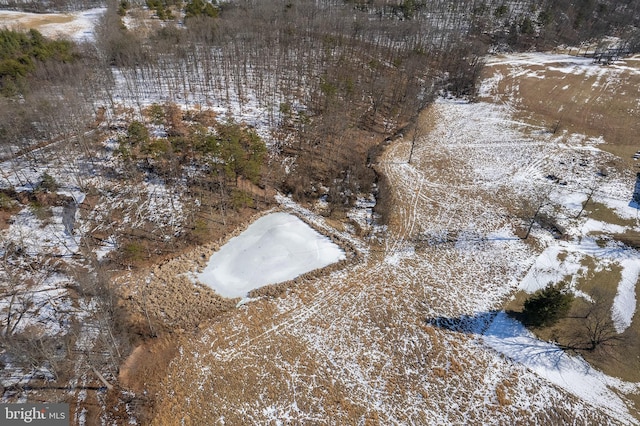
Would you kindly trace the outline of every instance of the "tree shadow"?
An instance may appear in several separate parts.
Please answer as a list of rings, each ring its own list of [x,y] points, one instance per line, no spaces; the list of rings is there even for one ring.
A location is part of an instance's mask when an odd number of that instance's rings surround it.
[[[425,318],[426,323],[435,327],[451,331],[469,334],[484,335],[498,314],[505,314],[510,318],[520,323],[523,328],[525,323],[523,313],[511,310],[493,310],[485,312],[480,312],[473,315],[462,315],[458,317],[449,317],[443,316]]]
[[[640,171],[636,176],[636,180],[634,190],[632,197],[632,199],[629,204],[630,207],[635,208],[640,210]]]
[[[482,335],[492,323],[499,311],[490,311],[488,312],[482,312],[472,315],[462,315],[458,317],[448,317],[442,316],[426,318],[426,323],[434,327],[440,328],[445,330],[467,334],[471,334]]]
[[[568,360],[565,350],[567,348],[554,342],[547,342],[539,339],[526,329],[521,321],[522,317],[519,312],[511,311],[490,311],[469,315],[462,315],[458,317],[447,317],[443,316],[426,318],[426,323],[434,327],[454,332],[477,336],[482,338],[485,345],[515,361],[526,365],[530,368],[562,369],[562,363]]]

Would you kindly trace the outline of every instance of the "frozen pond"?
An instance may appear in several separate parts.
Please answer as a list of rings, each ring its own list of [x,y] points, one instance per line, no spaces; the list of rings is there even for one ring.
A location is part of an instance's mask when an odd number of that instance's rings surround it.
[[[207,266],[198,277],[199,281],[211,287],[220,295],[228,298],[245,297],[250,290],[267,285],[281,282],[292,279],[304,273],[332,264],[346,257],[344,251],[328,238],[318,233],[297,217],[286,213],[272,213],[257,220],[238,236],[233,238],[211,257]]]

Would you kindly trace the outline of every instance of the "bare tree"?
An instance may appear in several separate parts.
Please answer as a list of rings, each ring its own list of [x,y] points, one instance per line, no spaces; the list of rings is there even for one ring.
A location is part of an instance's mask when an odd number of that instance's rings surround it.
[[[538,220],[544,207],[549,204],[549,195],[548,191],[539,191],[533,197],[522,200],[519,210],[518,215],[526,221],[528,222],[527,228],[525,234],[521,239],[528,239],[534,225]]]
[[[611,348],[621,345],[625,342],[625,336],[617,332],[612,314],[611,305],[600,290],[592,293],[592,301],[586,303],[578,312],[576,319],[579,324],[570,340],[570,347],[574,349],[587,351],[591,352],[596,351],[606,351]]]

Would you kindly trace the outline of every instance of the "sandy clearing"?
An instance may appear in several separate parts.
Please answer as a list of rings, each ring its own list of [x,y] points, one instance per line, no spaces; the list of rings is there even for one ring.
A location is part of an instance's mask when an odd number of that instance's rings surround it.
[[[54,38],[62,37],[66,37],[76,41],[88,41],[93,40],[93,33],[95,25],[105,10],[104,8],[96,8],[83,11],[66,14],[53,13],[43,14],[30,13],[0,10],[0,27],[4,27],[17,30],[30,29],[36,29],[46,36]]]

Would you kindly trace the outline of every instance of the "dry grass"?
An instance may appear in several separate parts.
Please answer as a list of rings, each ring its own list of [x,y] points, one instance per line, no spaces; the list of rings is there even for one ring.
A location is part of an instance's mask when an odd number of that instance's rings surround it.
[[[169,364],[177,354],[176,340],[168,336],[148,341],[141,344],[134,350],[120,367],[119,371],[118,382],[121,387],[134,392],[140,396],[147,394],[153,395],[159,391],[156,387],[161,381]],[[151,403],[139,406],[136,414],[140,421],[153,417],[153,411],[154,407]]]
[[[40,29],[43,25],[60,24],[65,24],[71,22],[75,19],[73,16],[64,14],[37,14],[17,13],[19,14],[1,15],[0,13],[0,27],[3,27],[19,29]]]
[[[640,121],[637,117],[637,101],[640,97],[640,75],[621,70],[618,78],[598,77],[597,73],[593,75],[568,73],[547,69],[542,66],[529,66],[529,71],[544,75],[544,78],[524,78],[520,75],[513,77],[510,73],[513,69],[507,65],[486,67],[485,74],[490,75],[500,71],[505,77],[499,84],[497,91],[500,95],[502,102],[515,103],[518,117],[537,125],[541,125],[552,131],[558,126],[557,132],[580,133],[595,137],[603,136],[607,144],[601,148],[621,157],[624,166],[634,166],[631,156],[638,149],[637,136],[640,131]],[[594,71],[598,71],[600,65],[594,65]]]
[[[614,347],[602,348],[594,351],[580,350],[580,354],[593,366],[606,374],[629,381],[640,381],[640,360],[637,355],[640,351],[640,321],[632,321],[631,326],[621,335],[624,340]],[[600,269],[595,259],[587,257],[583,262],[583,266],[587,268],[588,273],[578,278],[576,288],[585,293],[599,299],[604,304],[606,312],[610,312],[621,278],[622,268],[616,264],[612,264]],[[582,329],[584,320],[583,315],[591,304],[579,296],[575,300],[567,318],[560,320],[555,326],[531,330],[541,339],[547,341],[555,341],[561,344],[571,346],[575,343],[577,332]],[[521,290],[505,305],[505,309],[515,312],[521,312],[524,301],[530,296]]]
[[[625,233],[619,234],[615,234],[614,237],[617,241],[619,241],[628,246],[636,249],[640,249],[640,232],[636,231],[626,231]]]
[[[481,244],[468,255],[454,243],[438,247],[424,246],[419,259],[403,258],[402,253],[427,226],[448,226],[452,232],[464,232],[469,209],[478,208],[477,216],[494,207],[508,207],[508,197],[476,191],[466,174],[466,160],[449,154],[439,146],[425,146],[410,167],[404,167],[411,148],[411,130],[402,139],[392,143],[380,158],[379,171],[390,176],[389,185],[394,194],[386,239],[353,267],[295,280],[285,288],[265,288],[263,298],[208,321],[196,331],[182,334],[179,345],[182,352],[169,366],[161,386],[154,424],[213,424],[223,417],[226,424],[268,423],[268,415],[297,422],[342,424],[439,423],[481,423],[494,422],[556,424],[572,420],[578,406],[574,397],[559,392],[559,403],[535,413],[521,411],[521,403],[535,397],[539,386],[552,390],[525,370],[479,350],[470,335],[424,324],[425,315],[433,309],[453,318],[467,311],[460,300],[469,300],[469,291],[482,291],[471,284],[504,282],[511,272],[510,266],[488,259],[476,260],[483,252]],[[436,110],[429,109],[421,116],[428,126],[443,119]],[[509,221],[498,217],[492,225],[498,229]],[[594,410],[585,415],[600,423],[599,413]],[[429,184],[417,188],[421,178]],[[455,206],[450,211],[441,210],[442,206]],[[441,140],[447,136],[439,134],[432,139]],[[435,127],[427,127],[425,133],[433,132]],[[487,408],[486,397],[494,402]],[[602,274],[590,279],[605,279]],[[396,263],[387,262],[393,255]],[[292,411],[293,402],[299,411]]]
[[[496,395],[498,402],[500,406],[507,406],[512,404],[512,402],[508,396],[508,388],[513,385],[507,380],[506,379],[496,387]]]
[[[589,218],[606,223],[618,225],[626,227],[635,227],[637,222],[636,220],[622,218],[613,210],[603,204],[592,201],[586,204],[585,210]]]
[[[638,150],[637,135],[640,130],[640,122],[637,118],[637,101],[640,97],[640,77],[637,73],[612,67],[607,69],[596,65],[586,73],[567,73],[551,69],[554,63],[546,67],[539,65],[527,66],[527,72],[533,72],[545,78],[524,78],[518,66],[500,65],[485,68],[486,77],[500,72],[504,78],[499,82],[493,98],[512,107],[518,119],[566,137],[575,133],[595,137],[603,136],[605,143],[597,147],[619,157],[602,166],[618,170],[636,169],[637,165],[630,157]],[[586,351],[583,355],[591,364],[607,374],[633,381],[640,380],[640,345],[638,337],[640,330],[640,322],[636,319],[623,335],[626,340],[623,344],[609,350],[606,354]],[[594,259],[588,258],[583,262],[589,273],[579,278],[576,288],[588,294],[597,294],[610,309],[621,278],[621,267],[613,264],[599,270]],[[622,218],[613,210],[602,204],[591,201],[586,206],[584,214],[594,220],[632,228],[638,225],[636,220]],[[569,317],[555,326],[544,330],[535,330],[541,339],[562,341],[575,332],[579,319]],[[610,237],[636,248],[639,235],[634,230]],[[528,295],[522,291],[505,304],[505,309],[519,312]],[[578,297],[570,315],[577,315],[585,309],[586,302]]]
[[[523,305],[525,301],[531,294],[521,290],[513,294],[511,298],[507,300],[503,306],[503,309],[508,312],[513,312],[517,313],[522,312]]]
[[[181,344],[183,355],[170,365],[160,398],[155,424],[177,424],[182,416],[187,424],[212,424],[224,417],[225,423],[267,422],[269,409],[277,419],[293,418],[292,422],[343,424],[437,423],[437,412],[450,422],[481,424],[496,418],[515,420],[516,395],[525,384],[491,364],[496,359],[478,352],[470,336],[424,324],[425,306],[432,304],[442,311],[460,312],[452,292],[463,291],[449,284],[465,282],[472,259],[460,257],[461,253],[451,245],[443,248],[425,248],[419,261],[407,259],[396,265],[385,262],[386,257],[401,252],[405,243],[421,230],[417,213],[436,212],[430,197],[445,196],[453,191],[446,185],[424,188],[425,198],[420,198],[414,188],[404,184],[405,176],[395,162],[389,161],[380,168],[394,174],[389,186],[396,191],[387,241],[353,267],[300,280],[275,298],[263,298],[230,312],[225,318]],[[405,139],[390,146],[391,154],[382,158],[400,160],[410,146]],[[422,267],[427,268],[439,277],[412,275]],[[485,397],[495,390],[497,403],[487,408]],[[418,157],[421,171],[431,172],[430,162]],[[449,171],[455,179],[463,179],[450,170],[436,180],[446,182]],[[487,391],[486,374],[498,376]],[[502,269],[490,270],[496,279],[509,271]],[[290,411],[292,400],[299,411]],[[569,415],[558,407],[560,417]]]
[[[246,210],[243,214],[239,214],[227,223],[227,227],[220,227],[216,229],[219,240],[194,248],[187,245],[182,251],[154,266],[145,267],[143,262],[139,262],[140,269],[134,272],[121,275],[117,280],[123,311],[128,312],[133,323],[137,324],[141,335],[153,335],[166,330],[192,330],[203,322],[212,319],[234,307],[237,301],[226,299],[217,294],[207,286],[194,284],[188,274],[204,268],[212,254],[227,241],[240,233],[250,223],[264,213],[262,211],[252,215]]]

